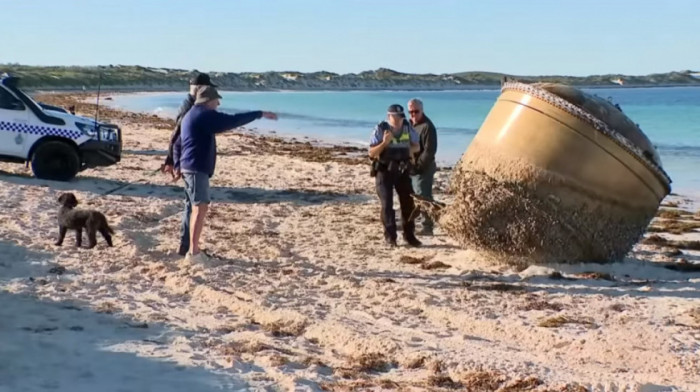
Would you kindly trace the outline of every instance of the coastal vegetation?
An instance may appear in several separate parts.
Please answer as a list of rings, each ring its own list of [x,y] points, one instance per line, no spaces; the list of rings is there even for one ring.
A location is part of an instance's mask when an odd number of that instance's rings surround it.
[[[582,76],[547,75],[543,76],[511,75],[493,72],[465,72],[446,74],[410,74],[384,68],[356,73],[340,74],[323,71],[307,73],[291,71],[245,72],[240,73],[207,71],[220,89],[246,91],[257,90],[356,90],[394,89],[403,90],[455,90],[497,87],[505,77],[525,82],[557,82],[577,86],[604,87],[627,86],[633,87],[646,86],[673,86],[700,85],[700,78],[696,72],[689,70],[638,76],[617,74]],[[21,78],[21,86],[28,89],[75,90],[95,90],[99,84],[103,89],[131,91],[147,91],[180,90],[186,87],[190,77],[200,71],[192,70],[148,67],[133,65],[81,66],[32,66],[17,64],[0,64],[0,74],[8,73]]]

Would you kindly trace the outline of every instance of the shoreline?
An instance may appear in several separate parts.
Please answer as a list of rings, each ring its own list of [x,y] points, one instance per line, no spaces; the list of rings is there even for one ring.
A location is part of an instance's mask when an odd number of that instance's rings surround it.
[[[425,247],[390,250],[381,247],[379,207],[367,164],[365,149],[314,146],[309,142],[262,136],[246,130],[226,133],[217,138],[219,155],[212,183],[213,203],[202,246],[219,261],[216,266],[189,265],[175,254],[182,207],[182,185],[153,170],[161,165],[173,124],[171,119],[105,108],[104,115],[120,125],[124,133],[124,156],[118,165],[81,172],[75,182],[59,183],[34,179],[24,165],[0,163],[0,252],[11,256],[0,262],[0,294],[7,305],[0,315],[11,327],[11,344],[0,344],[0,358],[12,358],[13,378],[0,378],[0,389],[19,390],[31,383],[66,391],[106,384],[130,390],[144,390],[160,384],[175,392],[194,390],[397,390],[444,391],[457,389],[516,390],[544,392],[700,390],[700,363],[697,359],[697,334],[700,329],[700,272],[681,271],[700,261],[700,232],[692,228],[700,219],[685,196],[668,196],[645,239],[620,263],[541,266],[520,270],[484,258],[477,252],[460,248],[437,227],[436,236],[423,238]],[[54,246],[58,192],[73,191],[84,207],[102,211],[116,231],[114,248],[107,248],[99,238],[97,249],[75,249],[70,235],[62,248]],[[436,176],[436,197],[449,202],[447,170]],[[77,113],[94,113],[94,104],[76,101]],[[43,102],[61,105],[76,97],[52,96]],[[105,369],[109,360],[119,359],[113,368]]]
[[[354,162],[369,165],[369,161],[366,155],[368,146],[358,143],[319,139],[306,136],[282,135],[275,129],[261,129],[253,126],[241,127],[244,133],[254,138],[258,137],[263,141],[294,147],[303,145],[310,151],[318,151],[318,155],[329,156],[339,155],[339,159],[346,159],[349,154]],[[133,121],[137,119],[145,124],[153,125],[161,129],[173,128],[175,124],[173,118],[143,111],[129,111],[122,108],[100,103],[100,121]],[[90,93],[73,94],[55,93],[37,94],[33,97],[45,103],[66,107],[76,104],[76,115],[81,113],[89,117],[91,112],[94,117],[96,103],[88,101],[96,96]],[[455,165],[438,165],[438,170],[447,171],[451,170]]]
[[[293,146],[305,145],[312,150],[319,149],[321,155],[333,156],[336,149],[340,155],[340,160],[345,159],[349,153],[355,159],[355,163],[364,163],[368,165],[369,161],[365,159],[368,146],[362,143],[338,140],[317,138],[266,128],[258,128],[254,126],[241,127],[243,132],[254,138],[258,137],[264,141],[268,139],[274,143],[279,143],[283,145]],[[160,129],[174,128],[174,118],[144,111],[131,111],[115,105],[100,103],[100,121],[103,121],[103,111],[106,107],[108,119],[133,121],[137,119],[145,124],[153,125]],[[89,117],[94,115],[96,105],[88,100],[96,97],[94,93],[84,92],[77,94],[57,92],[33,94],[44,102],[60,106],[67,107],[72,104],[76,105],[77,110],[82,104],[83,115]],[[673,187],[669,196],[685,197],[693,201],[691,205],[700,207],[700,189],[685,188],[679,193]],[[459,161],[454,164],[438,163],[438,171],[451,171]],[[111,93],[108,95],[132,95],[135,93]],[[159,94],[159,92],[141,92],[137,94]],[[182,91],[173,93],[182,94]]]
[[[368,88],[364,89],[352,88],[320,89],[231,89],[219,88],[219,91],[226,92],[351,92],[355,91],[359,92],[376,91],[403,92],[413,92],[428,91],[432,92],[447,91],[477,91],[481,90],[490,91],[497,91],[501,89],[500,85],[471,85],[460,88],[436,88],[432,89],[428,88],[414,88],[386,89]],[[102,94],[136,94],[181,93],[186,90],[187,86],[183,84],[182,86],[169,86],[161,88],[150,88],[142,86],[134,87],[124,87],[102,86],[100,89]],[[696,84],[660,84],[620,85],[616,84],[606,85],[571,85],[577,88],[584,89],[625,89],[648,88],[700,88],[700,83]],[[46,94],[56,93],[59,94],[78,94],[82,93],[97,94],[97,86],[87,90],[75,87],[64,88],[45,86],[43,87],[31,87],[23,88],[27,93]]]
[[[266,127],[257,128],[261,133],[281,136],[287,139],[312,140],[316,143],[328,146],[335,145],[360,147],[367,149],[368,145],[364,139],[365,135],[362,130],[358,133],[358,125],[351,125],[341,129],[352,131],[352,136],[328,129],[332,132],[326,133],[326,129],[314,127],[308,128],[292,120],[288,123],[282,118],[280,124],[266,124]],[[682,193],[689,193],[695,196],[700,195],[700,184],[695,176],[683,168],[687,165],[691,165],[698,162],[698,147],[691,141],[684,143],[682,139],[677,139],[677,144],[667,141],[663,144],[656,143],[657,149],[664,159],[668,159],[665,169],[669,174],[675,174],[672,178],[672,188]],[[468,127],[442,130],[454,135],[454,132],[460,132],[456,143],[448,145],[437,153],[437,162],[440,167],[445,168],[452,167],[458,163],[464,151],[455,145],[468,147],[468,141],[479,128],[473,124]],[[104,103],[105,105],[124,110],[134,110],[125,106],[141,106],[128,103],[128,98],[120,101],[116,96],[135,97],[139,95],[158,94],[145,92],[134,95],[130,93],[116,94],[114,103]],[[173,107],[168,107],[160,104],[159,110],[147,111],[140,111],[140,113],[156,114],[165,117],[174,116]],[[170,92],[166,101],[172,102],[174,96],[179,96],[185,94],[182,92]],[[138,102],[152,102],[149,98],[144,100],[133,98]],[[453,135],[450,139],[446,139],[448,144],[456,139]],[[682,157],[686,157],[690,161],[683,164]],[[678,155],[676,150],[688,148]],[[244,100],[246,96],[236,97]],[[154,109],[157,105],[153,105],[149,108]],[[116,102],[120,102],[124,106],[120,106]]]

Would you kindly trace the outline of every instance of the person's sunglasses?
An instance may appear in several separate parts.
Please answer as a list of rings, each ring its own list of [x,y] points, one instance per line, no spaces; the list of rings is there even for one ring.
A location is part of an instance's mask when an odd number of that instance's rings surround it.
[[[420,110],[409,110],[409,114],[416,114],[420,113]]]

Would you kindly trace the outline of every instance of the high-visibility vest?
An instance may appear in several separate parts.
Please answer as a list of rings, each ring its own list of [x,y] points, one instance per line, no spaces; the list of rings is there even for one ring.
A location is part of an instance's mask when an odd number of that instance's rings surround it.
[[[401,135],[400,133],[398,137],[395,136],[392,140],[391,143],[388,147],[391,148],[410,148],[410,135],[406,126],[403,126]]]
[[[392,138],[391,142],[384,151],[380,155],[380,161],[387,163],[390,161],[406,161],[410,160],[410,135],[408,126],[405,123],[402,127],[402,131],[399,135]]]

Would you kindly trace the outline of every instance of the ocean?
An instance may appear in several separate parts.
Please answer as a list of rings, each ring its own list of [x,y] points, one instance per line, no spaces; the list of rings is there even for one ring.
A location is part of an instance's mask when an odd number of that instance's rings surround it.
[[[253,110],[267,110],[277,112],[279,121],[259,120],[248,125],[263,132],[275,131],[277,135],[317,140],[340,144],[353,144],[368,145],[372,127],[384,118],[387,107],[396,102],[404,106],[410,98],[417,97],[424,101],[425,111],[438,128],[438,145],[437,160],[444,165],[452,165],[461,157],[500,93],[498,89],[488,90],[441,91],[320,91],[306,92],[294,91],[272,92],[220,92],[223,97],[220,110],[232,113]],[[665,170],[671,176],[673,193],[700,195],[700,87],[583,89],[588,92],[613,101],[639,126],[657,147]],[[133,111],[145,112],[174,117],[187,92],[114,95],[111,101],[106,101],[109,105]]]

